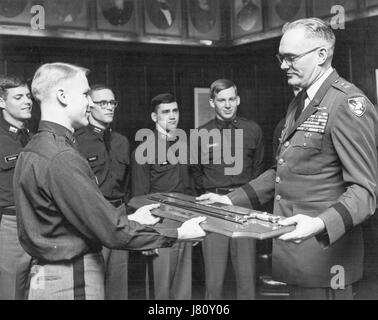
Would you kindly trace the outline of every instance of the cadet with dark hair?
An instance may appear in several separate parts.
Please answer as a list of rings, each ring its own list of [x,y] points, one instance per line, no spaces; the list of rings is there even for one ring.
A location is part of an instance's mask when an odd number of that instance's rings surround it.
[[[155,123],[154,137],[156,142],[155,155],[156,156],[154,164],[140,164],[133,153],[131,158],[132,164],[132,195],[134,196],[147,194],[157,192],[176,192],[188,194],[192,194],[191,186],[189,176],[188,165],[180,163],[174,164],[170,163],[168,154],[165,153],[167,159],[159,160],[158,150],[163,153],[176,141],[171,139],[177,127],[179,120],[179,108],[176,99],[170,94],[166,93],[155,96],[151,102],[152,111],[150,116]],[[192,243],[178,243],[169,248],[162,248],[148,254],[151,254],[153,273],[153,279],[155,299],[191,299],[192,263]],[[165,219],[161,226],[164,227],[177,227],[178,222],[169,219]]]
[[[16,214],[12,184],[15,165],[21,151],[25,146],[31,137],[29,131],[26,127],[26,123],[31,117],[32,103],[30,91],[25,81],[17,77],[0,75],[0,80],[0,186],[0,300],[24,299],[26,284],[31,258],[23,249],[18,241]]]
[[[88,70],[65,63],[52,63],[42,65],[35,74],[32,84],[32,93],[41,104],[41,120],[38,131],[26,148],[20,155],[16,166],[14,178],[14,189],[20,241],[25,250],[33,257],[33,266],[30,272],[31,280],[29,299],[104,299],[104,262],[101,253],[102,246],[114,249],[148,250],[160,247],[172,246],[177,240],[204,236],[204,232],[199,226],[200,219],[187,221],[178,228],[155,229],[151,226],[157,223],[159,219],[151,215],[150,210],[158,207],[158,205],[145,206],[127,216],[124,204],[117,209],[103,196],[97,184],[97,180],[87,161],[77,150],[77,143],[73,135],[75,129],[88,125],[87,115],[93,102],[89,95],[90,90],[86,75]]]

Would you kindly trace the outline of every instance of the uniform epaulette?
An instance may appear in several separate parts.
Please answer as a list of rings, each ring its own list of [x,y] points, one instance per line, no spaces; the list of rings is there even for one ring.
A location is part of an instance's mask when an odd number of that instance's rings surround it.
[[[254,128],[259,125],[258,124],[258,123],[251,119],[250,119],[243,117],[237,117],[236,119],[240,124],[240,122],[249,127]]]
[[[332,85],[334,87],[343,92],[347,95],[349,95],[355,91],[356,94],[361,94],[357,87],[354,86],[354,85],[342,78],[338,78],[340,79],[336,79]]]

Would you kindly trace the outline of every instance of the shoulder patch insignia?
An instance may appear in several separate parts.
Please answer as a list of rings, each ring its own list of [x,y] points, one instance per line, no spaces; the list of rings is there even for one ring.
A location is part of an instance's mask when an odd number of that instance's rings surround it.
[[[366,111],[366,101],[364,97],[355,97],[353,98],[349,98],[348,100],[348,104],[349,108],[356,116],[360,117],[364,115]]]

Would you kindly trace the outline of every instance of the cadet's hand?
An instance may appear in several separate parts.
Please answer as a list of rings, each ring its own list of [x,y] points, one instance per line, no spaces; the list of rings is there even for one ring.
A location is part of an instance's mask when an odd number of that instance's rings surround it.
[[[161,204],[150,204],[152,205],[147,205],[140,208],[134,213],[128,216],[128,219],[139,223],[145,225],[155,225],[158,221],[159,223],[160,218],[155,217],[151,214],[150,210],[158,208]]]
[[[300,214],[291,217],[283,220],[278,223],[285,226],[290,225],[296,224],[296,229],[291,232],[282,235],[277,239],[285,241],[290,241],[298,244],[302,242],[307,239],[312,237],[323,231],[325,228],[324,222],[320,218],[316,217],[315,218]]]
[[[205,204],[210,204],[216,202],[224,203],[225,204],[232,205],[232,203],[230,199],[225,195],[221,195],[213,193],[206,193],[196,198],[197,201],[200,201],[204,203]]]
[[[199,226],[199,224],[205,221],[207,217],[197,217],[186,221],[177,229],[178,231],[178,239],[180,240],[184,240],[200,238],[205,236],[206,234],[204,230]]]
[[[157,249],[151,249],[153,250],[142,251],[142,255],[147,256],[159,255],[159,250]]]

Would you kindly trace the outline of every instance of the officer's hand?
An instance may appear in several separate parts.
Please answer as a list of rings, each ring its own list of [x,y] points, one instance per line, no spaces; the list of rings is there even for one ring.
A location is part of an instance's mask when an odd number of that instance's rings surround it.
[[[196,239],[197,242],[199,240],[196,238],[201,238],[205,236],[206,235],[205,231],[201,228],[199,224],[205,221],[207,217],[197,217],[186,221],[177,229],[178,231],[178,239],[181,240]]]
[[[197,199],[196,200],[201,202],[204,204],[210,204],[216,202],[224,203],[225,204],[232,205],[232,203],[230,199],[225,195],[221,195],[213,193],[207,193],[195,198]]]
[[[150,204],[152,205],[147,205],[140,208],[134,213],[128,216],[128,219],[139,223],[145,225],[155,225],[161,219],[156,217],[151,214],[150,210],[158,208],[161,204]]]
[[[325,225],[321,218],[315,217],[315,218],[300,214],[291,217],[283,220],[278,223],[284,226],[292,225],[296,225],[296,229],[291,232],[282,235],[277,239],[285,241],[290,241],[298,244],[309,238],[313,237],[321,232],[325,229]]]
[[[159,255],[159,249],[154,249],[152,250],[142,251],[142,255],[146,256],[150,256]]]

